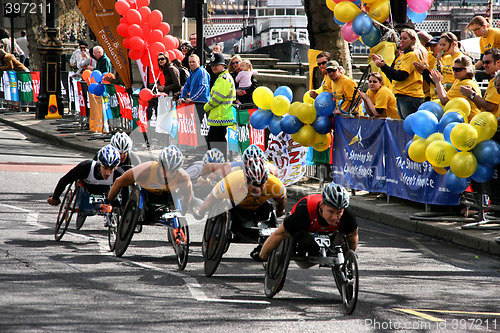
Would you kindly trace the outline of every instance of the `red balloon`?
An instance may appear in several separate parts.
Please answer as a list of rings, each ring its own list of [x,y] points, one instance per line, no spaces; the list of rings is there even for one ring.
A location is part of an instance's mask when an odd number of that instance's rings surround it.
[[[156,29],[150,33],[148,38],[147,39],[148,44],[150,44],[156,42],[162,42],[163,36],[162,30]]]
[[[169,50],[174,49],[175,47],[176,42],[176,38],[170,35],[167,35],[163,37],[162,42],[165,46],[166,49]]]
[[[161,22],[158,28],[159,29],[163,32],[164,35],[167,35],[170,31],[170,25],[166,22]]]
[[[148,22],[149,16],[151,12],[151,9],[148,7],[142,7],[137,10],[140,12],[142,19],[143,22]]]
[[[133,0],[126,0],[129,4],[131,9],[137,9],[137,6],[135,1]]]
[[[144,36],[149,36],[149,34],[150,34],[152,30],[150,26],[148,25],[150,24],[145,23],[140,27],[142,27],[144,34]]]
[[[142,19],[141,15],[139,11],[135,9],[130,9],[127,13],[127,19],[130,24],[136,24],[140,25],[142,23]]]
[[[128,36],[132,37],[136,36],[137,37],[143,38],[144,36],[143,29],[137,24],[133,24],[129,26],[128,31]]]
[[[126,16],[124,16],[120,18],[120,24],[129,24],[128,20],[127,20]]]
[[[133,60],[138,60],[143,56],[144,50],[145,49],[130,49],[128,55],[129,53],[129,58]]]
[[[125,39],[124,37],[123,43],[122,41],[124,47],[127,49],[130,49],[131,48],[130,41],[130,37],[126,37]]]
[[[136,2],[138,7],[141,8],[142,6],[142,8],[146,7],[150,5],[150,0],[137,0]]]
[[[137,36],[134,36],[130,38],[130,43],[131,49],[141,49],[145,47],[146,45],[146,44],[142,38]]]
[[[151,90],[147,88],[145,88],[141,90],[139,94],[139,98],[140,98],[144,101],[148,101],[152,99],[153,98],[153,94]]]
[[[162,12],[156,9],[151,12],[151,13],[148,20],[149,25],[153,28],[157,28],[161,23],[163,19],[163,15]]]
[[[120,23],[117,27],[117,32],[120,36],[124,37],[128,37],[129,35],[128,28],[129,30],[130,25],[125,23]]]
[[[180,60],[181,62],[184,58],[184,54],[178,49],[174,49],[170,50],[173,51],[175,53],[176,57],[176,59]]]
[[[120,0],[116,2],[115,6],[116,12],[124,17],[130,8],[130,4],[125,0]]]
[[[172,61],[174,59],[176,59],[176,54],[173,50],[169,50],[167,51],[169,60]]]
[[[158,54],[162,52],[165,52],[165,46],[160,42],[156,42],[148,45],[151,55],[155,61]]]

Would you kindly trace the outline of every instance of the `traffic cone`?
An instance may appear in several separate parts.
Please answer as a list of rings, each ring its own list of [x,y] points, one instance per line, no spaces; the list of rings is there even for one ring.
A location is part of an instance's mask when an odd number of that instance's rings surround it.
[[[57,100],[56,95],[50,95],[49,100],[48,113],[45,117],[45,119],[57,119],[62,118],[58,111]]]

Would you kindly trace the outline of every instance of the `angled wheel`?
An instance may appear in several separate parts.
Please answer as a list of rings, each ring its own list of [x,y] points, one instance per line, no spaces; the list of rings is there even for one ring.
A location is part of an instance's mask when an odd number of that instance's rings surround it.
[[[80,213],[77,214],[76,225],[76,230],[80,230],[81,229],[83,225],[86,220],[86,216]]]
[[[278,247],[273,251],[268,259],[266,267],[265,284],[264,288],[266,297],[271,298],[281,290],[285,282],[287,270],[295,243],[294,238],[289,238],[282,241]]]
[[[75,185],[71,184],[66,191],[59,210],[58,216],[55,227],[55,240],[58,241],[62,238],[68,227],[73,214],[75,210],[76,202],[77,196],[78,198],[79,187]]]
[[[347,314],[352,314],[355,308],[357,303],[359,282],[358,269],[357,261],[355,253],[350,249],[345,255],[345,261],[342,270],[346,279],[343,279],[341,290],[342,300],[344,308]]]
[[[117,237],[117,231],[119,223],[120,217],[120,209],[118,208],[113,208],[113,210],[107,218],[108,220],[109,218],[108,229],[108,243],[110,251],[113,252],[115,249]]]
[[[229,222],[228,213],[225,212],[212,218],[207,219],[207,220],[202,241],[202,251],[205,260],[204,265],[204,272],[207,277],[212,276],[216,270],[220,262],[226,246],[226,242],[228,241],[229,227],[230,226]]]
[[[168,238],[170,242],[171,242],[177,257],[177,262],[179,270],[183,270],[186,266],[188,261],[189,247],[189,231],[188,227],[187,222],[184,218],[179,218],[179,228],[168,228]]]
[[[121,257],[127,249],[133,236],[135,228],[140,212],[139,204],[140,196],[140,189],[135,186],[130,195],[125,208],[122,216],[118,225],[116,235],[117,236],[114,250],[117,257]]]

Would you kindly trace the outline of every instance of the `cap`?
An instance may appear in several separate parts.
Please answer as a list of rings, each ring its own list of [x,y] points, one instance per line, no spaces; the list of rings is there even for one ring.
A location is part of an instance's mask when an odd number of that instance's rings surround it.
[[[432,44],[439,44],[440,38],[440,36],[435,36],[428,42],[427,42],[425,46],[430,46]]]
[[[217,65],[221,65],[219,64],[225,65],[225,60],[223,54],[219,53],[214,53],[211,55],[210,62],[210,66]]]
[[[331,61],[328,61],[326,65],[326,69],[335,69],[335,70],[339,68],[340,66],[338,62],[334,60],[329,60]]]

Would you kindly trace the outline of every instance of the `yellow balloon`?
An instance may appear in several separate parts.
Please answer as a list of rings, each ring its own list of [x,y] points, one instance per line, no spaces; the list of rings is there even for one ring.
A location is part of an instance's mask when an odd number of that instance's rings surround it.
[[[434,167],[443,168],[449,166],[453,157],[458,151],[448,142],[443,140],[437,140],[430,143],[427,147],[425,153],[426,158],[429,163]]]
[[[451,172],[456,176],[460,178],[466,178],[472,176],[476,170],[477,166],[477,161],[474,155],[470,152],[466,152],[462,151],[455,154],[455,155],[451,161],[450,168]]]
[[[325,134],[316,134],[315,139],[312,146],[316,151],[324,151],[330,147],[332,139],[332,135],[329,133]]]
[[[434,171],[438,173],[438,174],[445,175],[447,175],[445,174],[449,171],[447,169],[443,168],[441,168],[433,166]]]
[[[295,102],[293,102],[290,106],[288,112],[289,115],[298,116],[298,108],[302,103],[297,101]]]
[[[370,9],[368,12],[368,14],[371,18],[380,23],[384,23],[388,18],[390,14],[390,1],[388,0],[383,0],[370,5]]]
[[[471,111],[471,107],[469,102],[468,101],[468,100],[463,97],[457,97],[449,100],[444,107],[444,111],[446,111],[450,109],[458,109],[465,113],[467,118],[468,117]]]
[[[343,1],[339,3],[338,3],[335,8],[334,10],[334,14],[337,19],[338,20],[342,22],[349,22],[353,20],[357,15],[361,13],[361,10],[353,3],[349,1]]]
[[[297,135],[296,136],[297,140],[293,139],[295,141],[303,146],[308,147],[312,145],[314,143],[316,134],[317,134],[313,127],[310,125],[305,125],[296,133]]]
[[[291,134],[291,137],[294,142],[295,140],[295,142],[300,144],[298,141],[298,131],[297,133]]]
[[[428,146],[433,142],[439,140],[444,140],[444,136],[443,133],[442,133],[437,132],[430,135],[425,139],[426,141],[426,146]]]
[[[274,97],[274,95],[272,91],[268,88],[263,86],[258,86],[254,91],[252,95],[253,100],[255,105],[260,108],[263,109],[271,109],[272,104]]]
[[[297,112],[297,116],[302,123],[307,124],[311,124],[315,121],[317,116],[317,112],[315,108],[312,104],[307,103],[303,103],[298,107]]]
[[[285,96],[279,95],[274,97],[273,102],[272,100],[271,110],[275,115],[280,116],[281,116],[287,113],[289,109],[290,105],[290,101]]]
[[[336,3],[332,0],[326,0],[326,4],[328,8],[332,11],[334,11],[335,7],[336,7],[337,3]]]
[[[375,3],[380,1],[381,0],[363,0],[365,1],[361,1],[367,4]],[[383,0],[380,2],[383,2],[387,0]]]
[[[497,130],[497,120],[493,114],[489,112],[480,112],[479,114],[475,115],[472,119],[470,123],[478,132],[478,142],[491,139],[495,134]]]
[[[478,134],[477,130],[471,125],[466,123],[460,123],[455,125],[451,131],[450,136],[451,142],[455,148],[459,150],[466,151],[473,149],[477,145]]]
[[[410,158],[412,160],[419,163],[426,161],[425,151],[426,151],[425,139],[419,139],[411,143],[408,149],[408,155]]]
[[[306,103],[314,104],[315,99],[310,96],[310,91],[306,91],[303,97],[303,102]]]
[[[422,138],[415,134],[416,135],[414,135],[412,140],[415,141],[419,139],[424,139]]]

